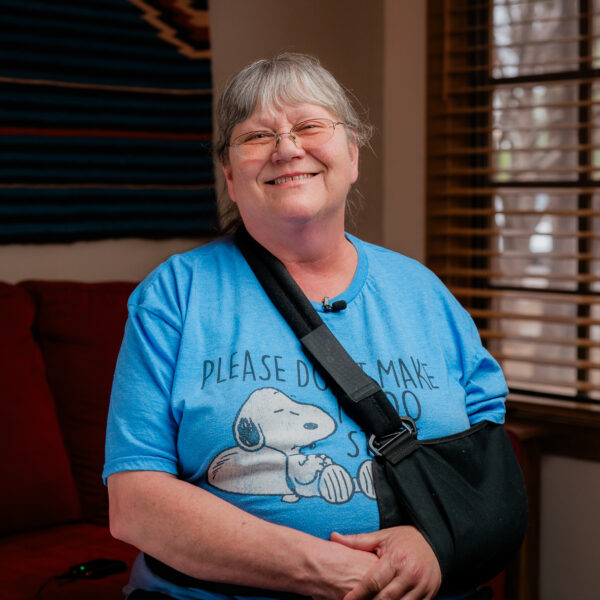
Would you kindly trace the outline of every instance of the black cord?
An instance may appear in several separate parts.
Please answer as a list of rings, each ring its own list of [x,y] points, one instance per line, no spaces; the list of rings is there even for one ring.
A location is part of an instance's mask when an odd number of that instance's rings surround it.
[[[67,571],[61,574],[52,576],[45,580],[38,589],[33,600],[41,600],[43,592],[52,580],[58,580],[58,585],[61,586],[79,580],[93,580],[124,572],[127,570],[127,565],[124,560],[101,558],[96,559],[70,566]]]
[[[76,578],[71,577],[67,574],[63,574],[65,575],[53,576],[48,578],[41,584],[36,593],[33,600],[42,600],[42,595],[48,584],[55,580],[60,580],[58,585],[62,585],[73,582]]]

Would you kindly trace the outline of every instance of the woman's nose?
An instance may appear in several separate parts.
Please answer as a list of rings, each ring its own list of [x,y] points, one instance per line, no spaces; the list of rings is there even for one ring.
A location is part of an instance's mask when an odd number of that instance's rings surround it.
[[[277,135],[275,150],[272,155],[272,159],[275,161],[280,160],[287,160],[304,154],[304,150],[298,142],[297,138],[291,133],[285,133]]]

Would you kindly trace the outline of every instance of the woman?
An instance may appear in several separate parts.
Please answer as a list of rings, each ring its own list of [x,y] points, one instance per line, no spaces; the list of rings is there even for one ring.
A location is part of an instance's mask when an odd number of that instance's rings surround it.
[[[323,599],[360,600],[378,595],[409,600],[434,598],[441,584],[440,569],[432,549],[414,527],[397,527],[381,531],[370,471],[370,458],[364,433],[341,409],[302,351],[298,341],[265,294],[231,238],[227,237],[166,261],[131,295],[129,318],[115,376],[108,427],[105,473],[109,488],[111,532],[179,572],[205,581],[262,588],[253,595],[282,597],[289,593]],[[502,423],[506,387],[499,368],[480,343],[472,321],[434,275],[414,261],[346,235],[344,230],[347,196],[358,175],[359,147],[368,142],[368,134],[340,85],[315,59],[297,53],[249,64],[228,83],[219,104],[217,149],[238,226],[241,221],[251,236],[281,260],[351,356],[380,383],[400,412],[416,419],[420,437],[429,438],[456,433],[483,419]],[[232,590],[209,583],[199,588],[156,575],[156,567],[139,556],[127,591],[152,590],[177,598],[218,598]]]

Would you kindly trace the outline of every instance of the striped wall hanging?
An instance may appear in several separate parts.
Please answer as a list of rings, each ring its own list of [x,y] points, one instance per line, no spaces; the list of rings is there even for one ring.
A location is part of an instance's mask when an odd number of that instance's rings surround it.
[[[127,237],[160,238],[213,234],[217,222],[212,153],[212,98],[207,0],[0,0],[0,199],[0,243],[39,243]]]

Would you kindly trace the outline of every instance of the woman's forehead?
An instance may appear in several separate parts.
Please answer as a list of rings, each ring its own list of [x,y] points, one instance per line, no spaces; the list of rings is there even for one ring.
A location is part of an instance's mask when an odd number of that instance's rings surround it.
[[[261,105],[257,106],[248,119],[237,125],[250,125],[260,127],[270,128],[275,124],[283,123],[292,125],[306,119],[317,118],[338,118],[330,110],[321,105],[307,102],[298,104],[291,104],[280,102],[265,107]]]

